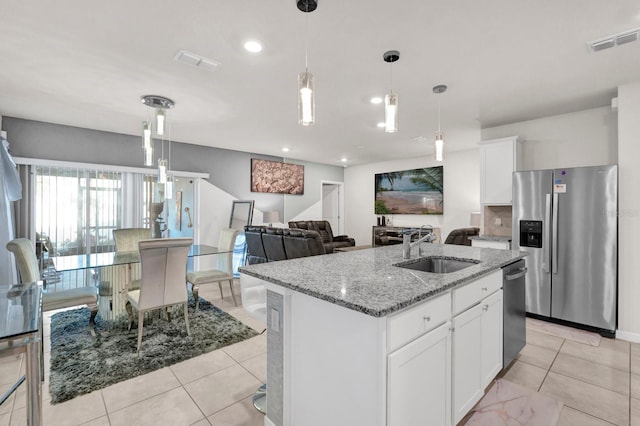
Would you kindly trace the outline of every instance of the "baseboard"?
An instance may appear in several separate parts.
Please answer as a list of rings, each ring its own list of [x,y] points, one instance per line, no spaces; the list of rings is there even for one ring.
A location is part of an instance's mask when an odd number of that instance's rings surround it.
[[[640,333],[636,333],[619,330],[617,330],[616,333],[616,338],[619,339],[635,343],[640,343]]]

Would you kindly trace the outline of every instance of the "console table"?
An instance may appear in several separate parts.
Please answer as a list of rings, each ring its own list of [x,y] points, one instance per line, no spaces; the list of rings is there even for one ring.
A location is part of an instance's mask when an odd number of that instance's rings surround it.
[[[372,245],[373,247],[397,244],[402,244],[403,238],[403,231],[406,229],[418,229],[419,226],[410,227],[380,226],[372,226]],[[433,243],[441,243],[440,232],[440,228],[435,228],[434,226],[433,231],[437,238]],[[417,234],[412,237],[413,241],[419,239]]]

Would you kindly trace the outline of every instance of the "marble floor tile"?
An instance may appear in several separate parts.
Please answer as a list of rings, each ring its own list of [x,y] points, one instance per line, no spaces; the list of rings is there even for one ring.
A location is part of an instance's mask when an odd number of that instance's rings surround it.
[[[95,392],[80,396],[60,404],[52,405],[48,403],[43,403],[43,409],[42,411],[43,419],[46,419],[46,424],[59,426],[74,425],[79,425],[106,415],[107,413],[102,397],[101,391],[93,391]]]
[[[557,426],[612,426],[613,424],[587,414],[564,405],[561,411]]]
[[[580,358],[560,353],[551,367],[551,371],[595,385],[604,388],[617,392],[624,395],[629,395],[630,377],[628,372],[605,366]]]
[[[102,389],[102,393],[107,412],[111,413],[144,400],[181,386],[180,383],[169,367],[165,367],[156,371],[121,382],[115,384]]]
[[[239,363],[262,354],[266,353],[266,334],[263,334],[223,348],[221,349]]]
[[[640,399],[640,375],[635,374],[631,373],[633,374],[630,374],[630,393],[632,398]]]
[[[561,348],[560,353],[591,361],[598,364],[628,372],[629,372],[630,356],[630,347],[628,343],[620,341],[615,341],[611,339],[603,339],[599,347],[578,343],[571,341],[566,341]]]
[[[563,402],[567,406],[618,425],[628,425],[629,421],[629,397],[585,382],[558,374],[551,371],[548,374],[539,392]]]
[[[549,334],[540,332],[535,330],[536,329],[527,328],[526,333],[526,343],[552,350],[557,352],[560,348],[565,339]]]
[[[519,361],[548,370],[556,356],[557,352],[552,350],[530,344],[527,344],[516,358]]]
[[[211,375],[206,376],[188,384],[184,385],[184,387],[191,397],[206,416],[210,416],[215,413],[239,401],[252,395],[261,383],[251,374],[239,365],[236,365]]]
[[[5,424],[12,426],[23,426],[27,424],[27,418],[26,407],[21,407],[23,408],[16,409],[11,413],[10,420]],[[46,421],[43,417],[43,425],[47,426],[54,423],[50,423],[48,419]]]
[[[9,426],[10,424],[11,417],[11,413],[9,412],[5,412],[4,414],[0,414],[0,426]]]
[[[566,339],[594,346],[599,346],[602,338],[599,334],[557,324],[532,318],[526,318],[527,329],[533,329],[540,332],[549,334]]]
[[[249,397],[226,408],[209,417],[208,419],[212,426],[262,426],[264,423],[264,415],[255,409],[252,402],[252,397]]]
[[[630,425],[633,426],[640,426],[640,399],[632,398],[631,397],[630,404]]]
[[[82,424],[81,426],[110,426],[111,424],[109,420],[108,416],[104,416],[97,419]]]
[[[266,382],[266,376],[267,354],[265,353],[255,357],[242,362],[241,365],[257,378],[260,381],[264,383]]]
[[[630,349],[631,353],[630,361],[631,367],[631,372],[635,374],[640,375],[640,344],[636,343],[631,343]]]
[[[191,425],[192,426],[211,426],[211,424],[207,419],[203,419]]]
[[[182,384],[185,384],[207,375],[212,374],[237,364],[235,360],[222,350],[216,350],[184,361],[173,365],[170,368]]]
[[[468,426],[522,425],[537,426],[547,426],[556,424],[563,404],[558,401],[514,384],[504,379],[498,379],[478,404],[473,409],[474,413],[466,424]]]
[[[109,413],[110,422],[112,426],[128,426],[132,425],[141,426],[174,425],[190,425],[197,422],[204,417],[187,392],[181,387],[179,387],[140,402],[113,413]]]
[[[542,384],[548,370],[516,360],[509,368],[501,374],[501,377],[511,382],[524,387],[533,392],[537,392]]]

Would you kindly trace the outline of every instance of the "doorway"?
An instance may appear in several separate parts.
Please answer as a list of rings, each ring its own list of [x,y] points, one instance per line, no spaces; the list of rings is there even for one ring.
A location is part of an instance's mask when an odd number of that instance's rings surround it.
[[[343,195],[343,188],[344,184],[341,182],[330,182],[322,181],[322,219],[329,222],[335,235],[340,235],[344,234],[343,206],[344,202]]]

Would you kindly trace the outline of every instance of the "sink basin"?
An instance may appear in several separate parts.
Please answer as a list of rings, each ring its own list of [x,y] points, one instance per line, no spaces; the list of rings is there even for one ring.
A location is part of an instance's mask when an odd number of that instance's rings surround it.
[[[479,261],[467,259],[446,258],[439,256],[429,256],[431,257],[426,257],[408,261],[394,265],[403,268],[433,273],[442,274],[454,272],[480,263]]]

